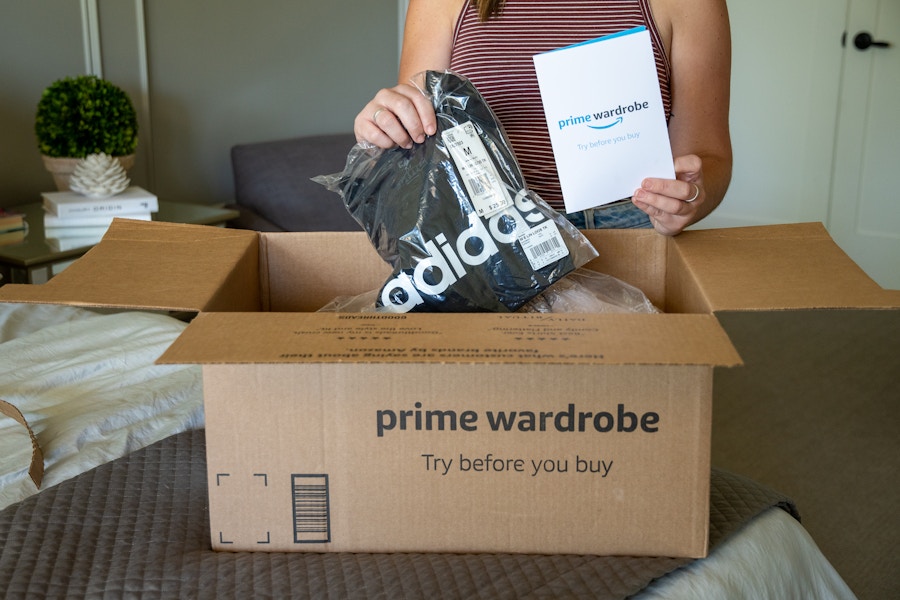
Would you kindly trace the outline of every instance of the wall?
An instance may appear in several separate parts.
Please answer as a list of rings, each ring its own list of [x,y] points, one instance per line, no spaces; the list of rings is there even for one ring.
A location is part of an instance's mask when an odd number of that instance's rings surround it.
[[[734,172],[731,186],[721,206],[699,226],[704,227],[737,226],[827,220],[830,191],[843,50],[841,37],[846,22],[847,0],[728,0],[732,34],[732,78],[731,125],[734,154]]]
[[[141,137],[133,180],[168,200],[201,203],[227,202],[233,197],[229,151],[233,144],[309,134],[350,131],[355,114],[378,88],[395,81],[398,58],[398,0],[331,0],[324,2],[217,0],[42,0],[38,2],[0,0],[0,82],[0,207],[40,200],[40,192],[52,189],[52,178],[43,170],[33,133],[34,112],[42,90],[58,78],[97,71],[129,92],[140,115]],[[85,41],[99,37],[99,48]]]
[[[18,2],[14,0],[0,0],[0,70],[0,175],[0,206],[8,206],[39,199],[39,191],[52,187],[52,179],[43,172],[33,131],[34,112],[42,90],[54,80],[64,75],[85,72],[81,40],[82,32],[80,27],[72,27],[72,23],[80,23],[79,3],[63,0],[46,0],[39,9],[35,3]]]

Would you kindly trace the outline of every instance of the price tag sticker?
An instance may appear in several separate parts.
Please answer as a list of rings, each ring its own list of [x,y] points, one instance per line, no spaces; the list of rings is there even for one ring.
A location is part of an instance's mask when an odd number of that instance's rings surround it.
[[[472,122],[466,122],[441,132],[442,138],[451,158],[462,176],[463,182],[477,214],[486,219],[512,205],[512,200]]]

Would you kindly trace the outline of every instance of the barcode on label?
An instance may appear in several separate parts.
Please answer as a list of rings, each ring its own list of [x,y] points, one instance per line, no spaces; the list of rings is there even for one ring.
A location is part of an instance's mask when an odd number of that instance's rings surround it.
[[[532,259],[537,259],[549,252],[553,251],[561,247],[560,241],[556,238],[552,238],[529,248]]]
[[[520,233],[518,239],[533,269],[537,270],[565,257],[570,253],[555,223],[550,219],[538,225]]]
[[[479,178],[469,178],[468,181],[469,189],[472,190],[472,195],[481,195],[486,193],[486,189],[482,182]]]
[[[328,484],[328,474],[293,474],[292,480],[294,531],[294,543],[326,543],[331,541],[330,522],[330,500]]]

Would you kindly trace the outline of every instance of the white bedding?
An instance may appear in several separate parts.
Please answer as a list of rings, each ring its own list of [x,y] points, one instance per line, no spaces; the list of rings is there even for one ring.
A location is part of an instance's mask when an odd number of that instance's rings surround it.
[[[18,407],[34,432],[44,454],[45,471],[42,488],[49,487],[99,465],[184,430],[204,426],[200,367],[155,365],[155,361],[186,326],[172,317],[154,313],[128,312],[105,314],[76,307],[0,304],[0,398]],[[14,420],[0,416],[0,509],[38,491],[28,475],[32,448],[26,429]]]
[[[154,361],[185,327],[184,323],[165,315],[138,312],[102,313],[76,307],[0,304],[0,397],[18,407],[32,427],[45,454],[44,488],[174,434],[204,425],[200,367],[155,365]],[[855,597],[801,525],[781,509],[774,508],[763,513],[713,551],[710,556],[658,580],[637,596],[643,600],[686,597],[695,600],[789,598],[846,599]],[[27,473],[31,457],[31,446],[26,429],[12,419],[0,417],[0,509],[37,492]]]
[[[851,600],[857,598],[819,549],[808,533],[797,520],[780,508],[771,508],[755,518],[742,529],[714,549],[706,559],[696,561],[654,582],[634,598],[642,600],[682,599],[701,600],[777,600],[788,599]]]

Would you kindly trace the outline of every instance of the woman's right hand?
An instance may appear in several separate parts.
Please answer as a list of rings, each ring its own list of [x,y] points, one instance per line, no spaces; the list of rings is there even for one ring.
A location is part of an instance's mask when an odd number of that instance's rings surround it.
[[[430,100],[419,89],[409,84],[400,84],[394,87],[380,90],[355,118],[354,125],[354,132],[358,142],[368,142],[376,146],[387,149],[396,146],[411,148],[414,143],[423,143],[426,137],[435,133],[437,129],[435,112]]]

